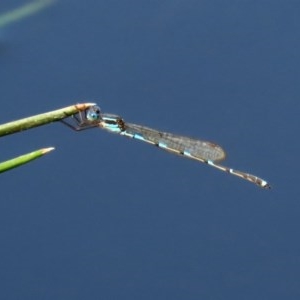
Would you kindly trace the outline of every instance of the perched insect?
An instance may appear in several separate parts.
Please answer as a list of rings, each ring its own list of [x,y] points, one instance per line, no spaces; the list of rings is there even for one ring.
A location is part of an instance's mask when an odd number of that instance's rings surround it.
[[[125,122],[121,117],[116,115],[103,113],[101,112],[100,107],[95,105],[73,116],[75,124],[62,120],[63,123],[73,129],[78,131],[96,127],[102,128],[110,132],[117,133],[124,136],[146,142],[169,152],[199,161],[225,172],[241,178],[268,190],[270,186],[268,182],[254,175],[240,171],[218,164],[217,162],[224,160],[226,155],[223,149],[219,146],[213,143],[160,131],[156,130],[140,125]]]

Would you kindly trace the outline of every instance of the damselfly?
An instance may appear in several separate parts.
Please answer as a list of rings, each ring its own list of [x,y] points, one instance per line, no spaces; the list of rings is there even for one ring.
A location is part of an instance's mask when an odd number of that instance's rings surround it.
[[[219,146],[213,143],[160,131],[143,126],[126,122],[119,116],[111,114],[102,113],[99,106],[95,105],[73,116],[74,124],[66,121],[62,120],[63,123],[73,129],[78,131],[95,127],[102,128],[110,132],[115,133],[149,143],[169,152],[199,161],[225,172],[236,176],[253,183],[268,190],[270,187],[269,183],[263,179],[251,174],[240,171],[218,164],[217,162],[224,160],[226,155],[223,149]]]

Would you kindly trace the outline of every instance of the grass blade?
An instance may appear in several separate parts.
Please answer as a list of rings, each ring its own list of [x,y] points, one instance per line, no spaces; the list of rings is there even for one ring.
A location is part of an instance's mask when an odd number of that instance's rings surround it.
[[[0,164],[0,173],[5,172],[12,169],[24,164],[28,163],[38,158],[43,156],[48,153],[54,150],[56,148],[52,147],[48,147],[50,148],[45,148],[34,151],[20,156],[1,163]]]

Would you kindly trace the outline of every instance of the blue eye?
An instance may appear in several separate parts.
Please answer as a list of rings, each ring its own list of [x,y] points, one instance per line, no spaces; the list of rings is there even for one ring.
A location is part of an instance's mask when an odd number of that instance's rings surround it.
[[[86,112],[86,116],[87,120],[92,121],[92,122],[95,121],[100,120],[101,111],[99,106],[93,106],[89,108]]]

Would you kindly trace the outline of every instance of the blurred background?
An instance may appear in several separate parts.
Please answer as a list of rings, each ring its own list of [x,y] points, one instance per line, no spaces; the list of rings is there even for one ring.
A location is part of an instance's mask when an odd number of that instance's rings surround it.
[[[216,142],[227,151],[226,165],[260,176],[272,183],[273,189],[269,191],[196,162],[169,154],[143,143],[94,129],[77,133],[59,123],[45,126],[1,138],[1,161],[40,148],[54,146],[57,150],[34,162],[1,175],[0,228],[0,299],[8,299],[300,299],[300,251],[299,231],[300,220],[298,155],[300,149],[297,137],[299,128],[300,28],[298,1],[184,0],[136,1],[57,0],[3,24],[0,29],[0,61],[1,123],[83,102],[97,102],[103,111],[120,115],[127,121],[162,130]],[[0,17],[29,3],[24,0],[1,0]]]

